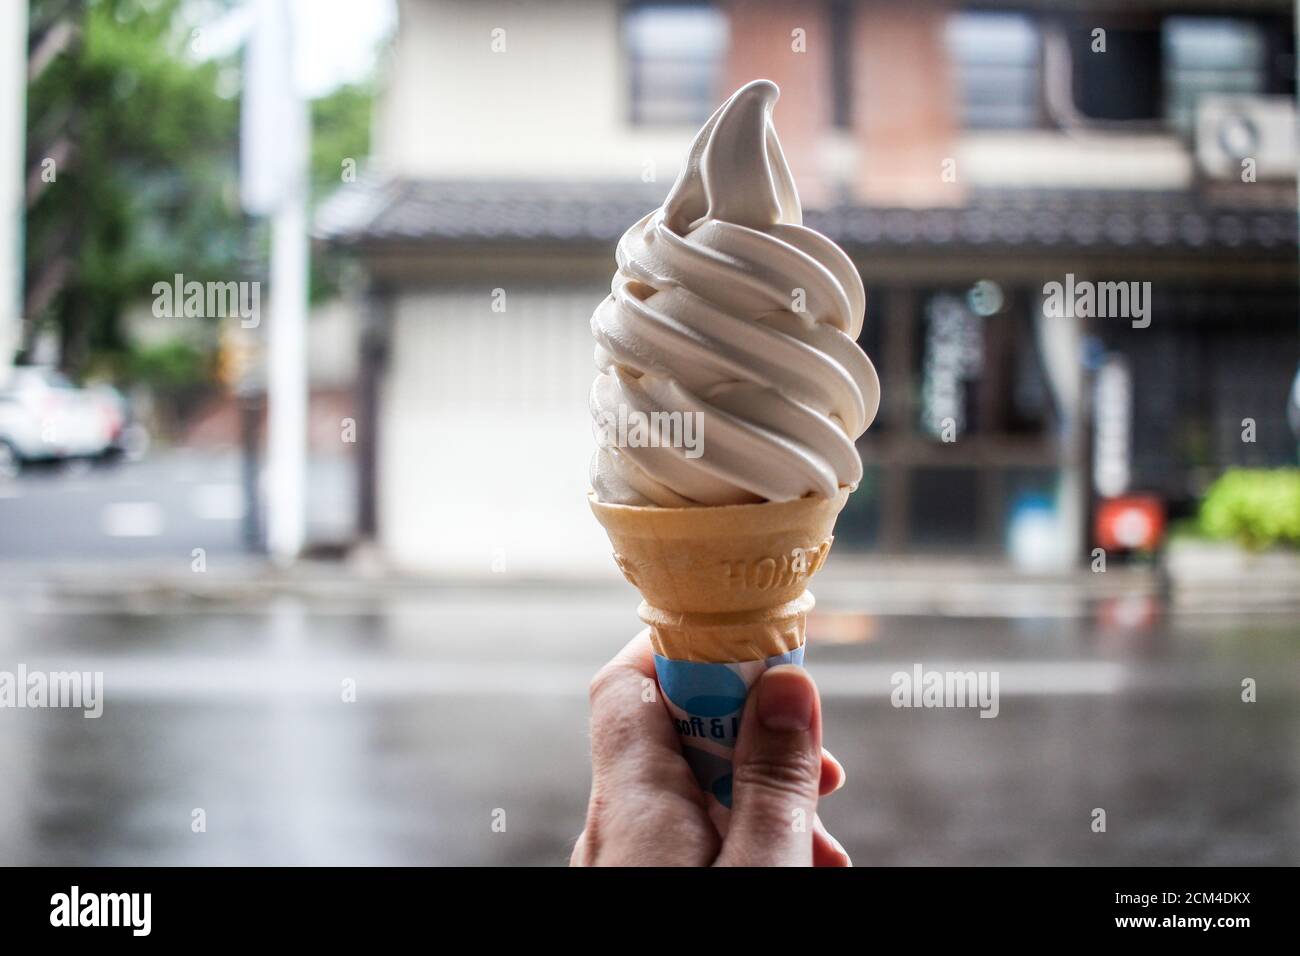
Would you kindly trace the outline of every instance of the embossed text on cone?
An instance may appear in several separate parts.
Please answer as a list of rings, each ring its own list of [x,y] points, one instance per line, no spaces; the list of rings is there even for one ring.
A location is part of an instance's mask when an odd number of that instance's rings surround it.
[[[803,647],[806,616],[814,601],[806,583],[823,566],[831,546],[835,521],[850,491],[843,487],[832,500],[809,497],[793,501],[711,507],[667,508],[604,504],[590,496],[591,508],[610,536],[618,566],[644,597],[639,616],[650,626],[655,652],[668,659],[707,662],[759,661]]]

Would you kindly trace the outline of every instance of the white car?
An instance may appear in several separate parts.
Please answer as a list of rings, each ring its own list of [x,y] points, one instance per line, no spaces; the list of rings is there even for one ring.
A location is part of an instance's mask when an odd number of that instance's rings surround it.
[[[38,366],[14,367],[5,388],[0,389],[0,474],[13,474],[24,461],[100,456],[113,449],[126,423],[122,405],[102,389],[80,389],[55,369]]]

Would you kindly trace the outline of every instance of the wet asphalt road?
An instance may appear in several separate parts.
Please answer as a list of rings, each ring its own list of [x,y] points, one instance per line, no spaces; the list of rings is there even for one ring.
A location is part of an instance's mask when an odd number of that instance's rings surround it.
[[[634,631],[634,598],[627,588],[441,589],[336,601],[283,598],[248,604],[163,598],[149,601],[63,600],[13,589],[0,592],[0,670],[103,670],[105,715],[85,720],[78,711],[0,709],[0,864],[554,864],[564,862],[582,820],[588,782],[585,687],[593,670]],[[1164,617],[1139,614],[1019,619],[866,616],[843,595],[812,622],[809,663],[824,692],[827,742],[848,768],[849,785],[822,804],[823,817],[859,864],[1300,864],[1300,621],[1280,615]],[[927,670],[988,670],[1000,673],[1000,714],[988,720],[969,709],[896,709],[890,705],[891,675],[920,663]],[[1244,678],[1257,680],[1257,703],[1240,700]],[[1092,832],[1095,808],[1106,810],[1106,833]],[[196,808],[206,814],[206,833],[191,830]],[[343,681],[355,681],[356,702],[343,702]],[[492,829],[504,810],[505,833]]]
[[[182,569],[190,566],[195,548],[201,548],[214,571],[246,557],[244,518],[247,503],[238,453],[181,449],[155,451],[142,461],[70,461],[30,466],[15,478],[0,476],[0,569],[7,561],[43,564],[136,561],[161,563]],[[312,540],[330,541],[345,539],[354,527],[353,468],[347,457],[315,457],[309,462],[307,513]]]

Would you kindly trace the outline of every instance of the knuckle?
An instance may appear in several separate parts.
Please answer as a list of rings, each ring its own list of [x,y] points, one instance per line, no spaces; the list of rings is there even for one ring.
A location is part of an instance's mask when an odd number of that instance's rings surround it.
[[[611,662],[601,667],[591,679],[588,686],[588,695],[590,704],[595,707],[603,697],[615,688],[623,679],[625,668],[618,664]]]
[[[734,769],[734,785],[739,790],[769,794],[774,797],[803,799],[816,795],[820,779],[820,759],[814,754],[800,750],[780,753],[755,754]]]
[[[654,794],[640,792],[635,786],[618,785],[612,786],[597,781],[593,785],[584,826],[571,859],[580,866],[625,865],[641,864],[652,857],[656,844],[664,839],[663,828],[655,823],[654,808],[658,801]]]
[[[608,796],[598,783],[593,785],[583,829],[576,843],[571,860],[575,865],[586,866],[594,865],[599,858],[605,830],[605,826],[609,811]]]
[[[637,711],[640,705],[639,685],[629,680],[627,669],[615,664],[608,664],[593,677],[589,687],[591,718],[591,744],[593,761],[598,775],[626,755],[642,735]]]
[[[587,867],[593,864],[595,858],[591,842],[588,838],[587,832],[584,828],[575,841],[574,847],[570,854],[569,865],[573,867]]]
[[[631,752],[638,742],[641,735],[637,722],[627,711],[611,708],[597,721],[593,721],[591,737],[592,758],[597,774],[603,776],[609,769],[635,755]]]

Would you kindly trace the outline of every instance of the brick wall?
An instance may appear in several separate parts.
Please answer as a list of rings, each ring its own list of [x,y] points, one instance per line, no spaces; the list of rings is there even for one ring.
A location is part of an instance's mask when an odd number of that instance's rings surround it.
[[[944,28],[949,11],[946,7],[927,4],[873,4],[856,5],[851,21],[852,123],[859,153],[855,190],[860,199],[883,205],[943,205],[960,203],[960,169],[955,183],[945,183],[941,177],[943,160],[954,157],[958,130],[948,58],[944,44]]]
[[[827,5],[820,3],[797,4],[784,0],[733,0],[723,5],[730,17],[730,45],[724,72],[725,95],[754,79],[765,78],[774,81],[782,91],[775,112],[778,134],[804,204],[810,207],[826,203],[820,152],[831,123],[831,37]]]

